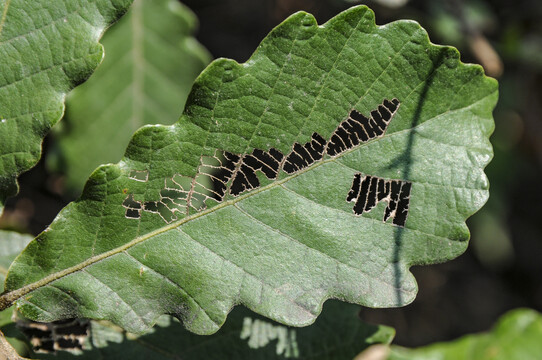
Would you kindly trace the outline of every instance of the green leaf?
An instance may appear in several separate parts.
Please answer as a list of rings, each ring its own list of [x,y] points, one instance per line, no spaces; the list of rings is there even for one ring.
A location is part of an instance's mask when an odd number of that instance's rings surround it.
[[[15,258],[33,238],[33,236],[26,234],[21,234],[11,231],[0,230],[0,293],[4,292],[4,283],[7,272],[10,265]],[[24,335],[17,330],[12,320],[13,308],[11,308],[0,312],[0,331],[4,333],[8,342],[21,354],[27,353],[29,349],[24,340]]]
[[[488,182],[483,170],[493,154],[488,138],[494,127],[491,113],[497,99],[497,82],[484,76],[481,66],[461,64],[457,50],[431,44],[425,31],[414,21],[400,21],[376,27],[372,11],[362,5],[343,12],[320,27],[309,13],[295,13],[271,32],[244,65],[223,58],[212,63],[196,80],[182,118],[173,126],[148,126],[136,132],[120,164],[100,167],[91,176],[80,199],[66,207],[48,229],[34,240],[12,266],[7,281],[8,293],[0,297],[0,309],[15,300],[24,315],[32,319],[51,320],[66,317],[106,318],[134,333],[146,330],[162,313],[177,315],[189,330],[203,335],[217,331],[234,305],[243,304],[255,312],[287,325],[300,326],[313,323],[326,299],[335,298],[372,307],[401,306],[413,301],[418,287],[408,268],[414,264],[427,264],[449,260],[465,251],[469,234],[464,220],[482,206],[488,197]]]
[[[393,346],[389,360],[408,360],[412,359],[421,360],[428,359],[451,360],[459,359],[470,360],[511,360],[538,359],[542,353],[542,317],[538,312],[528,309],[516,309],[502,316],[491,332],[484,334],[467,335],[455,341],[444,343],[438,343],[415,349],[409,349]]]
[[[98,40],[105,29],[125,12],[133,0],[55,0],[0,0],[0,7],[0,88],[0,213],[7,197],[17,193],[16,177],[36,164],[40,157],[42,139],[53,125],[60,119],[64,110],[64,96],[76,85],[86,80],[102,59],[103,49]]]
[[[190,333],[175,319],[168,316],[161,317],[156,325],[150,332],[140,336],[125,332],[109,323],[92,322],[91,338],[92,348],[84,352],[78,359],[95,359],[99,358],[124,360],[178,358],[194,360],[203,359],[236,359],[240,360],[293,358],[300,359],[351,359],[370,345],[380,343],[389,344],[394,336],[394,330],[388,327],[371,325],[361,322],[357,315],[359,306],[332,301],[325,304],[322,314],[312,326],[303,328],[290,328],[264,319],[244,308],[240,307],[233,310],[224,326],[216,333],[210,336],[200,336]],[[67,354],[62,354],[62,358],[75,358]],[[39,358],[53,358],[50,354]]]
[[[206,51],[192,36],[197,20],[191,11],[176,0],[136,0],[125,16],[107,32],[102,40],[106,55],[104,61],[90,79],[69,94],[66,104],[67,110],[60,136],[59,153],[67,178],[67,186],[80,192],[90,173],[100,164],[120,161],[133,132],[145,124],[170,124],[176,121],[184,108],[184,104],[194,80],[211,58]]]
[[[10,265],[15,258],[26,246],[33,238],[33,236],[26,234],[21,234],[16,232],[0,230],[0,293],[4,291],[4,282]]]

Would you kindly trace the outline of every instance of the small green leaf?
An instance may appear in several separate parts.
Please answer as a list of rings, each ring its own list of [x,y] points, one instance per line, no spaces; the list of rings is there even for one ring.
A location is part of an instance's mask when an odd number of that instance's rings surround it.
[[[293,15],[272,31],[244,65],[223,58],[214,62],[197,78],[181,120],[172,126],[148,126],[136,132],[120,164],[100,167],[91,176],[80,199],[65,208],[47,230],[36,238],[13,264],[7,279],[7,293],[0,297],[0,309],[16,300],[23,314],[31,319],[48,320],[70,317],[108,319],[132,332],[143,332],[163,313],[177,315],[190,331],[205,334],[217,331],[234,305],[243,304],[255,312],[285,324],[299,326],[313,323],[326,299],[335,298],[372,307],[402,306],[414,300],[417,288],[409,266],[446,261],[464,252],[469,234],[464,220],[484,204],[488,196],[488,182],[483,170],[493,155],[488,138],[494,126],[491,112],[497,100],[497,82],[484,76],[480,66],[462,64],[456,49],[431,45],[426,32],[414,21],[400,21],[376,27],[372,11],[362,5],[345,11],[319,27],[312,15],[302,12]]]
[[[0,214],[7,197],[17,193],[16,177],[36,164],[40,156],[42,139],[53,125],[60,119],[64,110],[64,97],[73,87],[86,80],[102,59],[103,50],[98,41],[104,30],[125,12],[133,0],[54,0],[0,0],[0,7],[0,128]]]
[[[490,333],[484,334],[467,335],[455,341],[444,343],[438,343],[415,349],[409,349],[393,346],[389,360],[422,360],[426,359],[453,360],[457,359],[468,360],[516,360],[539,359],[542,352],[542,316],[534,310],[526,309],[517,309],[504,314]]]
[[[67,177],[67,186],[80,192],[90,173],[101,163],[119,162],[134,131],[146,124],[170,124],[177,121],[194,80],[208,63],[210,58],[207,52],[192,36],[197,20],[191,11],[176,0],[136,0],[126,15],[105,34],[102,40],[106,55],[104,61],[89,80],[77,88],[68,96],[66,104],[67,111],[59,137],[60,147],[58,155]]]

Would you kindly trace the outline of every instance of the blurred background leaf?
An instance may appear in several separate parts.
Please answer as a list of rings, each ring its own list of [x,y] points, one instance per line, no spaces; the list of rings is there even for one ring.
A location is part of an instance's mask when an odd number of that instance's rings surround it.
[[[189,9],[175,0],[136,0],[125,16],[107,32],[102,41],[105,48],[105,59],[90,80],[69,94],[65,117],[56,130],[58,149],[50,154],[50,166],[66,175],[66,190],[79,194],[90,173],[100,164],[118,162],[122,156],[131,136],[137,129],[146,124],[171,124],[177,121],[183,109],[186,98],[196,77],[210,60],[210,55],[192,36],[197,25],[197,19]]]
[[[161,359],[220,360],[227,359],[246,360],[269,359],[310,359],[314,360],[335,359],[351,359],[372,344],[390,344],[394,335],[394,330],[388,327],[366,324],[358,318],[359,306],[329,300],[324,305],[323,313],[312,326],[301,328],[291,328],[265,319],[243,307],[236,307],[229,316],[227,322],[217,333],[207,336],[196,335],[186,330],[178,320],[168,316],[162,316],[155,327],[149,333],[142,335],[131,334],[108,322],[92,321],[91,334],[85,351],[77,355],[66,352],[57,352],[56,356],[52,354],[35,354],[36,359],[95,359],[136,360]]]
[[[535,311],[528,309],[517,309],[510,312],[501,317],[496,325],[489,333],[469,335],[448,343],[438,343],[415,349],[409,349],[393,346],[388,360],[428,360],[432,359],[447,360],[453,360],[457,359],[468,360],[520,360],[539,359],[542,352],[542,316]]]

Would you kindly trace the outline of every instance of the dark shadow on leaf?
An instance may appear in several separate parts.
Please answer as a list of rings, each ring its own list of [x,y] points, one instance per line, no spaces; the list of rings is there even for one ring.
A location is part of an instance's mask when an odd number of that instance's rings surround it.
[[[411,128],[405,150],[394,159],[388,168],[403,168],[402,177],[405,180],[409,180],[410,176],[412,160],[412,151],[416,129],[420,122],[420,116],[426,100],[427,93],[433,82],[436,70],[443,64],[446,57],[446,53],[449,53],[448,48],[442,47],[438,54],[435,58],[433,63],[433,67],[426,80],[417,104],[412,121]],[[400,261],[402,246],[402,242],[404,227],[396,227],[394,234],[394,251],[393,255],[394,277],[395,279],[394,284],[396,291],[396,304],[403,304],[403,297],[401,291],[402,274],[400,265]]]

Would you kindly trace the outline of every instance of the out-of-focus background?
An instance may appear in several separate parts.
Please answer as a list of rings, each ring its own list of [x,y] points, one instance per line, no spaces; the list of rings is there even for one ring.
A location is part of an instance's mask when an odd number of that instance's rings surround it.
[[[364,2],[351,0],[183,0],[199,19],[198,40],[208,49],[214,58],[226,57],[245,62],[266,34],[275,26],[295,11],[304,10],[314,14],[320,24],[343,10],[363,2],[376,12],[377,25],[400,19],[417,20],[428,32],[433,43],[457,46],[464,62],[483,64],[487,74],[497,78],[500,84],[500,99],[494,114],[497,129],[491,138],[496,156],[487,169],[491,185],[491,196],[486,206],[468,221],[473,236],[468,250],[460,257],[444,264],[412,268],[419,285],[419,295],[411,305],[397,309],[363,309],[360,317],[369,322],[393,326],[397,332],[394,343],[411,347],[438,341],[451,340],[465,334],[489,329],[499,316],[513,308],[528,307],[542,312],[542,2],[535,0],[376,0]],[[21,192],[8,202],[0,226],[37,234],[46,228],[61,208],[74,199],[76,193],[66,188],[63,173],[49,170],[44,159],[55,149],[55,136],[49,136],[44,142],[44,157],[38,165],[20,178]]]

